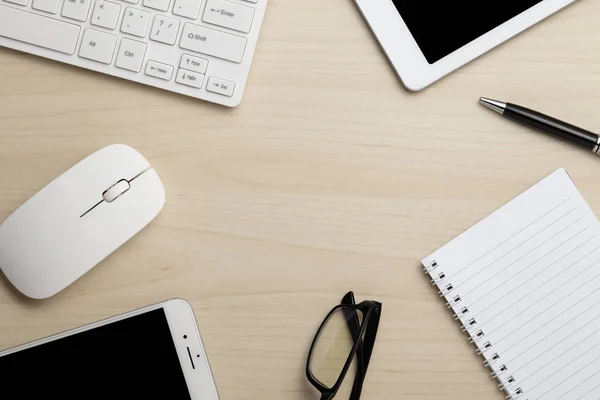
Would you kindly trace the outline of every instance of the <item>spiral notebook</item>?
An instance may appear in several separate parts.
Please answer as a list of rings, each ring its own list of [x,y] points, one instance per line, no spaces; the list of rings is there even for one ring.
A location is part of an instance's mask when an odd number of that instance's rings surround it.
[[[507,398],[514,400],[600,400],[600,223],[564,169],[559,169],[422,261],[425,269],[468,335]]]

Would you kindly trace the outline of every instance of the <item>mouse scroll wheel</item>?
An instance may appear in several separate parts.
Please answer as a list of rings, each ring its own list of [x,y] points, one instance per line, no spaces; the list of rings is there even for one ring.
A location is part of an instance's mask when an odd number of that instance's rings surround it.
[[[130,185],[127,180],[123,179],[118,182],[112,186],[103,193],[103,197],[104,201],[110,203],[117,199],[120,196],[126,192],[130,189]]]

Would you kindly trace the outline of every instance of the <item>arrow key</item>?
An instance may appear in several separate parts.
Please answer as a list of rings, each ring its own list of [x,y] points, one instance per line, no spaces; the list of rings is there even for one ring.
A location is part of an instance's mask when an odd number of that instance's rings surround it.
[[[209,62],[205,59],[197,57],[192,56],[188,54],[183,54],[180,63],[180,67],[189,70],[203,74],[205,74],[207,70]]]
[[[234,82],[227,80],[215,77],[209,77],[206,90],[210,92],[216,93],[224,96],[231,97],[233,96],[236,84]]]
[[[198,89],[202,87],[205,75],[183,69],[179,69],[176,78],[176,82],[188,86],[193,87]]]
[[[146,65],[145,74],[149,76],[169,81],[172,77],[174,67],[170,65],[161,63],[151,60],[149,60]]]
[[[94,8],[91,23],[93,25],[99,26],[108,29],[113,30],[117,28],[118,20],[120,14],[121,6],[118,4],[102,0],[99,0],[96,4]]]

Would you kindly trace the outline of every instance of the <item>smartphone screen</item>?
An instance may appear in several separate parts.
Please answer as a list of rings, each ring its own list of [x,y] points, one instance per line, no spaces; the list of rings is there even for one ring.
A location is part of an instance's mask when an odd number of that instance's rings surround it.
[[[507,1],[496,3],[478,0],[454,1],[407,0],[392,0],[428,62],[432,64],[436,62],[511,19],[544,0],[531,0]]]
[[[164,309],[160,308],[122,320],[0,357],[0,397],[6,399],[79,399],[94,398],[117,399],[156,399],[191,400]]]

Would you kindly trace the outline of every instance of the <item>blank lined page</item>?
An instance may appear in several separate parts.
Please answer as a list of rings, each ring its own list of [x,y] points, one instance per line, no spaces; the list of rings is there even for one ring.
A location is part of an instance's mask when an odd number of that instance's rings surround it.
[[[469,336],[508,398],[523,400],[600,400],[600,223],[564,169],[559,169],[422,261],[424,267]]]

